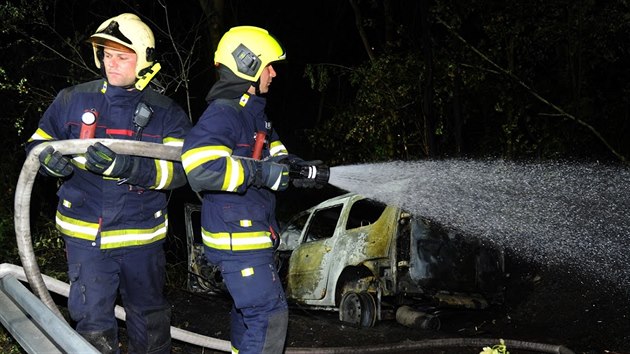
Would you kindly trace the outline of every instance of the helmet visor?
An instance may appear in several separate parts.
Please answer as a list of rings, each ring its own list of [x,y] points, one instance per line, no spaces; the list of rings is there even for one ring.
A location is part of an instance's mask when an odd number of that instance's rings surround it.
[[[122,43],[120,44],[127,44],[129,47],[133,44],[131,40],[124,35],[120,30],[118,22],[113,19],[105,28],[97,32],[92,36],[97,37],[105,38],[109,37],[112,39],[116,39]]]

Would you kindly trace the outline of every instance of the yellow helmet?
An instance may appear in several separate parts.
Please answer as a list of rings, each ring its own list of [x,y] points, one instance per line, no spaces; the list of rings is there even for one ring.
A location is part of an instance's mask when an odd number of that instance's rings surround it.
[[[128,48],[137,54],[137,61],[135,71],[137,78],[142,78],[147,70],[151,68],[154,60],[155,42],[153,32],[136,14],[124,13],[107,20],[100,25],[96,31],[88,40],[92,44],[94,56],[94,60],[97,68],[101,68],[101,58],[99,58],[99,47],[111,47],[117,50],[124,48]],[[123,46],[122,48],[116,44]]]
[[[218,44],[214,59],[215,64],[222,64],[232,71],[235,75],[248,81],[256,82],[259,78],[264,68],[272,62],[278,61],[286,59],[286,55],[279,42],[264,29],[252,26],[239,26],[232,28],[224,34]]]

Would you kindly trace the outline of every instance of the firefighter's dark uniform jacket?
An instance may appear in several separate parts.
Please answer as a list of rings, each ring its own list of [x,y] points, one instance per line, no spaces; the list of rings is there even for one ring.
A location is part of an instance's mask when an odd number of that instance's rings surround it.
[[[167,233],[167,198],[163,190],[176,188],[186,183],[184,171],[180,163],[164,160],[141,157],[139,164],[135,165],[131,176],[124,184],[118,179],[95,174],[85,169],[85,157],[81,154],[73,157],[74,171],[63,183],[58,191],[59,201],[56,217],[56,226],[61,233],[75,241],[83,240],[91,245],[106,249],[146,245],[163,241]],[[182,147],[183,140],[191,125],[185,112],[170,99],[148,88],[142,91],[132,90],[107,85],[106,80],[96,80],[62,90],[40,120],[39,127],[29,140],[27,150],[44,141],[78,139],[81,128],[81,116],[87,110],[95,110],[98,114],[95,138],[135,140],[137,131],[133,121],[134,112],[139,102],[144,102],[153,109],[152,117],[141,133],[141,141]]]
[[[275,214],[275,194],[267,188],[260,188],[246,185],[250,178],[248,169],[243,168],[238,156],[251,158],[254,145],[256,132],[265,130],[266,116],[264,112],[266,98],[245,94],[239,99],[219,99],[213,100],[186,138],[182,152],[182,162],[192,189],[199,192],[208,191],[222,191],[228,193],[203,193],[201,221],[203,242],[208,247],[220,250],[243,251],[273,248],[272,239],[278,229]],[[287,156],[287,151],[275,132],[268,135],[268,143],[263,150],[262,158],[274,157],[279,158]]]

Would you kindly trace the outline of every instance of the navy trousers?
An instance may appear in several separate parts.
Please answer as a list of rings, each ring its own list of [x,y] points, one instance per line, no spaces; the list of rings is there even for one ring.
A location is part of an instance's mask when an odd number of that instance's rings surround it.
[[[233,306],[231,311],[230,332],[231,344],[234,352],[241,354],[278,354],[283,353],[288,323],[288,307],[282,285],[275,267],[272,249],[251,251],[231,251],[217,250],[205,247],[205,254],[210,263],[219,266],[226,286],[233,299]]]
[[[118,353],[118,327],[114,312],[116,301],[119,294],[126,313],[126,324],[128,340],[128,353],[170,353],[171,342],[170,331],[171,308],[164,295],[165,275],[165,256],[162,243],[140,247],[103,250],[71,240],[66,240],[66,247],[69,277],[71,286],[68,301],[68,307],[71,317],[76,323],[76,330],[96,346],[114,346],[112,353]]]

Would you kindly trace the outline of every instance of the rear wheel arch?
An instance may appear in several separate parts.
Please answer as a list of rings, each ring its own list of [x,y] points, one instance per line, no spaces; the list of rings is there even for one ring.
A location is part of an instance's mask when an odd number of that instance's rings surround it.
[[[358,266],[349,266],[344,269],[338,277],[335,289],[335,306],[339,307],[342,298],[344,293],[351,290],[356,292],[367,291],[369,283],[361,284],[360,280],[372,278],[374,275],[367,267],[360,265]]]

